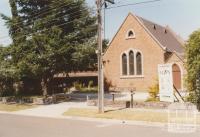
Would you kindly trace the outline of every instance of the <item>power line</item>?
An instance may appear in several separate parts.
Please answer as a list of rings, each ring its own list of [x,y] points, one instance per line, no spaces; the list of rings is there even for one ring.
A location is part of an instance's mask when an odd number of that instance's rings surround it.
[[[40,13],[45,14],[43,13],[48,13],[52,10],[58,8],[71,5],[72,4],[74,3],[73,2],[69,3],[66,5],[64,5],[56,6],[52,8],[48,7],[44,7],[43,9],[40,9],[40,12],[33,15],[29,17],[32,18],[30,17],[34,18],[32,17],[38,17],[38,14]],[[25,19],[23,20],[22,20],[19,22],[13,24],[16,25],[23,23],[23,21],[25,21]],[[3,39],[8,37],[10,36],[4,36],[0,37],[0,39]],[[62,3],[60,4],[63,4],[68,3],[66,1]],[[30,14],[34,13],[36,11],[32,11]],[[53,5],[53,4],[53,3],[48,5],[49,6]],[[59,2],[63,1],[61,0],[57,1]],[[31,23],[27,24],[27,25],[31,25],[29,24]],[[55,4],[55,1],[54,3]],[[41,17],[41,14],[40,15]]]
[[[50,7],[45,7],[41,9],[40,10],[38,13],[36,10],[29,13],[31,14],[35,12],[36,12],[36,13],[30,16],[30,18],[32,18],[37,17],[37,16],[50,11],[56,8],[59,8],[63,6],[68,6],[72,4],[72,3],[73,2],[69,3],[66,5],[62,5],[58,6],[58,5],[54,7],[50,8],[51,5],[53,5],[53,3],[48,5]],[[63,4],[68,3],[66,1],[62,3],[60,4]],[[57,1],[60,2],[61,2],[61,0]],[[23,22],[25,20],[24,18]],[[54,3],[55,3],[55,2],[54,1]],[[45,11],[45,9],[46,9],[46,10]]]
[[[87,9],[85,8],[80,9],[82,10],[78,10],[69,14],[67,14],[67,16],[73,16],[71,15],[78,16],[83,15],[81,14],[75,14],[80,12],[83,11],[87,11]],[[65,17],[66,15],[61,15],[63,16],[59,16],[51,20],[48,21],[55,21],[50,23],[52,23],[52,24],[56,22],[58,18],[59,19]],[[26,24],[28,25],[24,25],[23,27],[26,27],[32,24]],[[77,18],[72,18],[75,19]],[[32,23],[33,23],[33,22],[32,21]]]
[[[48,13],[50,13],[54,10],[58,8],[62,8],[70,5],[74,3],[70,3],[66,5],[64,5],[56,6],[50,9],[36,14],[29,17],[30,18],[36,19],[34,18],[39,17]],[[14,24],[19,24],[23,23],[26,19],[24,19],[20,21]],[[75,7],[73,8],[80,6],[78,5],[72,7]],[[70,10],[66,10],[66,12],[71,10],[73,9],[68,9]],[[29,23],[30,22],[31,23],[32,22],[33,24],[33,20],[28,22]],[[65,1],[63,4],[66,3]],[[58,12],[57,14],[59,14]]]
[[[49,8],[57,2],[53,2],[52,0],[53,3],[48,5],[48,7],[45,7],[41,9],[40,8],[40,12],[35,14],[35,15],[40,13],[41,12],[42,12],[50,10],[56,7],[58,6],[56,6],[51,8]],[[64,4],[68,2],[66,1],[62,3],[59,4]],[[58,2],[61,2],[63,0],[58,0]],[[68,4],[66,5],[68,5],[72,4],[70,3]],[[32,12],[30,13],[32,13],[36,12],[34,11]],[[46,9],[47,10],[45,10],[45,9]],[[44,10],[44,11],[43,11],[43,10]]]
[[[75,14],[82,11],[87,11],[87,8],[83,8],[85,9],[78,10],[69,14],[66,14],[69,15],[71,15],[69,16],[74,15],[73,17],[77,17],[81,15],[82,14]],[[54,25],[52,24],[58,22],[57,21],[57,19],[59,19],[65,16],[67,15],[64,15],[63,16],[57,17],[52,20],[50,20],[54,22],[51,22],[51,24],[46,24],[49,25]],[[2,36],[4,37],[0,37],[0,39],[4,39],[10,37],[8,36]],[[22,27],[25,27],[32,24],[28,24]],[[73,20],[77,18],[72,18],[72,20]],[[20,28],[16,30],[17,32]],[[80,18],[79,17],[79,19],[80,19]],[[54,21],[54,20],[55,20],[56,21]]]
[[[42,9],[41,12],[42,10],[43,12],[44,13],[40,12],[41,14],[38,13],[34,14],[36,18],[37,17],[51,12],[51,10],[53,10],[59,8],[68,6],[72,4],[74,4],[74,2],[70,2],[72,3],[68,3],[67,5],[63,5],[52,7],[54,8],[49,8],[49,7],[45,10],[44,11]],[[73,22],[75,21],[70,21],[66,22],[62,24],[58,25],[54,25],[54,27],[57,27],[62,26]],[[79,10],[75,12],[68,14],[66,15],[72,15],[81,11],[87,10],[87,8],[83,9],[85,10]],[[0,36],[0,40],[2,39],[6,39],[11,37],[9,36],[2,36],[1,38]],[[22,23],[24,23],[22,22],[26,20],[23,20],[17,23],[13,25],[16,25]],[[67,16],[65,15],[58,17],[52,20],[55,20],[62,17]],[[78,7],[81,5],[76,5],[72,7],[76,8],[74,7]],[[30,33],[29,35],[38,33],[40,32],[36,32],[34,33]],[[74,10],[72,9],[68,9],[70,10],[65,10],[67,11]],[[79,18],[79,19],[83,19],[88,17],[84,17],[83,18]],[[19,37],[26,36],[26,33],[25,35],[22,35]],[[29,24],[26,25],[31,25],[31,21]],[[51,5],[47,5],[50,6],[54,4],[49,4]],[[68,2],[64,2],[62,4],[66,3]],[[73,20],[76,19],[75,17]],[[58,1],[61,2],[61,1],[62,0]],[[31,12],[32,13],[35,11]],[[53,22],[54,23],[57,21]],[[45,29],[48,30],[50,29]],[[80,13],[79,15],[81,15]],[[76,16],[78,16],[77,14]],[[32,17],[31,15],[30,17]],[[32,23],[34,23],[33,21]],[[44,31],[43,29],[42,31]]]
[[[151,1],[147,1],[134,3],[125,4],[116,6],[108,7],[105,9],[111,9],[123,7],[130,6],[143,4],[152,3],[160,1],[163,1],[161,0],[149,0]]]
[[[74,4],[74,2],[71,2],[71,3],[64,1],[66,2],[60,3],[62,4],[69,3],[67,5],[63,5],[52,7],[54,8],[48,8],[50,7],[47,8],[45,6],[44,10],[46,8],[46,10],[43,11],[42,9],[41,11],[42,11],[44,12],[40,12],[33,15],[28,18],[32,18],[39,17],[42,15],[49,13],[53,10],[59,8],[68,6],[72,4]],[[23,21],[25,21],[25,19],[23,20],[19,21],[21,22],[13,23],[13,25],[17,25],[23,23]],[[32,20],[26,23],[29,23],[24,26],[26,26],[30,25],[32,25],[30,24],[35,22]],[[0,37],[0,39],[3,39],[8,37],[10,36],[4,36]],[[75,5],[75,6],[72,7],[74,8],[79,7],[79,5]],[[70,10],[66,10],[66,12],[72,10],[74,9],[68,9]],[[80,10],[75,12],[74,13],[81,11],[84,11],[82,10]],[[59,2],[63,1],[61,0],[57,1]],[[52,4],[47,5],[50,6],[54,4]],[[17,32],[20,28],[16,30]],[[34,13],[34,11],[30,12],[33,13]],[[58,13],[54,15],[60,14]],[[63,17],[66,15],[61,16]],[[72,13],[68,14],[69,15]],[[61,18],[60,16],[59,18]],[[54,20],[56,20],[55,18]]]
[[[46,29],[40,30],[40,32],[36,32],[28,34],[21,35],[21,36],[17,38],[20,38],[25,36],[29,36],[35,34],[41,33],[41,32],[49,30],[51,28],[46,28],[48,29],[44,28]],[[69,21],[61,24],[52,26],[53,27],[58,27],[71,23],[75,22],[74,19],[73,21]],[[87,17],[78,18],[81,19],[86,19],[89,17],[85,16]],[[14,40],[16,40],[15,38]]]
[[[35,17],[34,15],[33,18],[42,16],[43,15],[47,15],[45,14],[49,13],[58,8],[62,8],[70,5],[73,3],[69,3],[71,4],[57,6],[45,12],[43,12],[39,14],[38,13]],[[76,7],[78,6],[73,6]],[[66,10],[69,11],[71,10]],[[63,2],[63,4],[64,4],[64,3]]]

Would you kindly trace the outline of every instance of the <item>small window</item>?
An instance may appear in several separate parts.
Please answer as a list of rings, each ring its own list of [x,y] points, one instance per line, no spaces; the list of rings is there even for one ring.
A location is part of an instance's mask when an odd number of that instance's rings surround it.
[[[130,30],[127,32],[126,39],[135,38],[135,34],[133,30]]]
[[[122,75],[127,75],[127,58],[126,54],[123,54],[122,57]]]
[[[135,34],[131,31],[129,31],[128,36],[129,37],[133,37],[134,35]]]

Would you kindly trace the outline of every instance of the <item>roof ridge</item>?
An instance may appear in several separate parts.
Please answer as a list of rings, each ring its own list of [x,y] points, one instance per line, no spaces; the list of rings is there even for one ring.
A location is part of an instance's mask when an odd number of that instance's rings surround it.
[[[183,42],[181,42],[181,41],[178,37],[175,32],[172,31],[169,27],[163,26],[159,24],[153,22],[149,20],[142,17],[136,16],[141,22],[151,33],[163,46],[167,48],[167,50],[171,51],[171,52],[175,51],[179,53],[183,53]]]
[[[138,16],[136,16],[140,19],[141,17],[142,21],[141,19],[142,23],[143,21],[144,20],[149,22],[155,25],[157,25],[161,27],[166,29],[166,27],[160,24],[154,22],[145,18]]]

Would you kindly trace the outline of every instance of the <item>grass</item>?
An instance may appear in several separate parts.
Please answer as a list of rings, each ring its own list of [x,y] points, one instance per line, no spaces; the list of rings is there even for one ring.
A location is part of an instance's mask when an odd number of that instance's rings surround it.
[[[23,104],[1,104],[0,102],[0,111],[12,112],[15,111],[23,110],[33,108],[37,107],[35,105]]]
[[[117,110],[112,111],[108,111],[103,114],[99,114],[96,109],[91,109],[75,108],[71,108],[66,112],[63,114],[66,116],[78,116],[83,117],[100,118],[114,119],[123,120],[133,120],[142,121],[159,122],[167,122],[167,115],[166,113],[156,112],[150,112],[138,111],[134,111],[129,109]]]
[[[77,116],[81,117],[98,118],[114,119],[121,120],[129,120],[140,121],[155,122],[159,122],[164,123],[168,122],[168,116],[167,112],[164,112],[148,111],[149,110],[145,111],[135,110],[127,109],[106,111],[104,114],[99,114],[96,109],[92,109],[78,108],[71,108],[62,115],[67,116]],[[198,120],[197,123],[200,124],[200,116],[198,116]]]

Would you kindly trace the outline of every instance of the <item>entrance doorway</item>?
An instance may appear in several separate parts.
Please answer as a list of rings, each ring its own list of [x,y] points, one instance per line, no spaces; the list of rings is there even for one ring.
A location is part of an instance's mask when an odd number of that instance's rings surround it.
[[[173,83],[175,87],[177,90],[181,90],[182,86],[182,82],[181,79],[182,81],[181,75],[181,71],[180,67],[176,64],[173,64],[172,68],[173,76]]]

